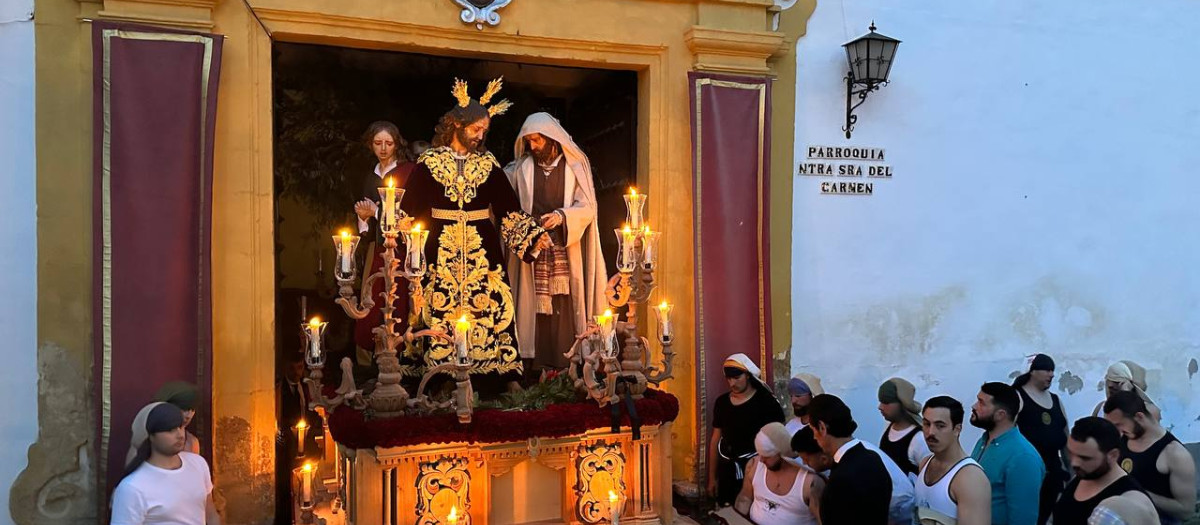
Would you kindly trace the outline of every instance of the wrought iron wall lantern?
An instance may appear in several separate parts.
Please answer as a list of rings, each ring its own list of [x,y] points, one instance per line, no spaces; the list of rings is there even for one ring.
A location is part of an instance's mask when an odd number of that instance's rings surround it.
[[[888,83],[890,70],[900,41],[875,32],[876,28],[873,22],[869,27],[870,32],[844,44],[849,64],[849,70],[845,78],[847,87],[846,106],[846,122],[843,128],[847,140],[850,136],[858,117],[852,113],[855,109],[864,103],[869,93],[878,89]],[[852,101],[857,94],[857,102]]]

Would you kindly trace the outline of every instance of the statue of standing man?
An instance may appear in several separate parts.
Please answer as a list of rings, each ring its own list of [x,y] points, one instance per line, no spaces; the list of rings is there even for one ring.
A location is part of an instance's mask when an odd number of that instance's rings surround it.
[[[569,364],[564,355],[570,348],[576,336],[586,330],[589,316],[605,310],[604,290],[607,284],[607,270],[601,250],[597,220],[597,201],[590,161],[557,120],[548,113],[540,112],[529,116],[524,123],[515,142],[515,160],[506,170],[511,183],[518,194],[522,209],[533,216],[550,235],[554,246],[540,252],[534,262],[527,262],[510,255],[508,266],[517,305],[517,334],[522,359],[532,359],[531,371],[566,368]]]

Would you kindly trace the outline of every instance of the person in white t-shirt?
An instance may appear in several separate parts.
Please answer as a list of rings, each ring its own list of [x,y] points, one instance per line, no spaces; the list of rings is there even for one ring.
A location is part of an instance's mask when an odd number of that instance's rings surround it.
[[[153,403],[140,410],[133,425],[146,429],[147,439],[139,445],[137,455],[127,466],[125,474],[113,494],[110,525],[143,525],[160,524],[183,525],[220,525],[221,521],[212,498],[212,483],[209,467],[201,456],[183,451],[186,440],[183,414],[178,407],[168,403]]]

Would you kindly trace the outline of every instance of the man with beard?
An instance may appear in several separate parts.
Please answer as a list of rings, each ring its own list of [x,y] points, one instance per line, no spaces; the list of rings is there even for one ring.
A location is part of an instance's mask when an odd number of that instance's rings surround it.
[[[1146,492],[1156,509],[1163,525],[1178,524],[1194,515],[1196,502],[1196,482],[1195,463],[1187,450],[1175,436],[1161,425],[1151,414],[1144,400],[1133,391],[1119,391],[1109,397],[1104,406],[1105,419],[1113,423],[1122,434],[1122,441],[1119,450],[1119,463],[1123,470],[1132,476]]]
[[[991,512],[993,525],[1036,525],[1038,516],[1038,507],[1030,503],[1038,501],[1045,468],[1037,451],[1015,427],[1014,417],[1019,411],[1019,396],[1011,386],[997,382],[990,382],[982,385],[971,413],[970,423],[985,431],[976,444],[971,456],[982,466],[991,486]]]
[[[1046,471],[1040,494],[1038,524],[1044,524],[1067,479],[1066,464],[1067,459],[1066,446],[1068,430],[1068,420],[1059,397],[1050,392],[1054,375],[1055,363],[1049,355],[1038,354],[1030,361],[1028,371],[1017,377],[1013,384],[1021,399],[1021,408],[1016,423],[1020,431],[1041,455]]]
[[[1136,481],[1116,465],[1120,452],[1120,433],[1112,423],[1099,417],[1086,417],[1077,421],[1071,429],[1068,443],[1071,459],[1071,464],[1075,477],[1065,488],[1054,508],[1050,522],[1057,525],[1085,525],[1099,503],[1113,496],[1123,495],[1149,503],[1148,499]]]
[[[781,423],[773,422],[763,426],[753,441],[758,455],[747,464],[746,477],[751,481],[744,484],[734,506],[736,511],[747,516],[757,525],[816,525],[817,521],[814,501],[819,500],[823,486],[823,480],[816,474],[787,462],[783,458],[795,455],[790,446],[790,435]]]
[[[915,505],[918,522],[923,525],[928,522],[946,525],[986,525],[990,523],[990,508],[991,498],[989,482],[980,465],[966,454],[959,442],[965,408],[956,400],[947,396],[938,396],[928,400],[923,407],[922,432],[932,454],[921,465],[915,484]]]
[[[465,319],[470,328],[464,355],[449,340],[428,337],[418,342],[422,362],[395,366],[395,371],[417,379],[428,369],[459,359],[469,361],[473,388],[485,396],[496,396],[505,388],[518,391],[523,369],[516,337],[515,306],[504,267],[504,249],[526,262],[535,260],[539,251],[550,247],[550,238],[533,217],[521,210],[519,200],[497,160],[483,145],[492,117],[502,114],[511,104],[505,101],[485,107],[501,88],[501,79],[493,80],[478,101],[469,96],[466,82],[456,81],[452,93],[459,103],[442,117],[435,129],[434,146],[421,155],[410,177],[403,204],[415,224],[425,225],[429,233],[424,256],[429,265],[422,280],[424,304],[415,324],[453,335],[457,323]]]
[[[713,428],[708,453],[708,494],[715,497],[718,504],[728,505],[733,503],[743,486],[745,465],[756,455],[754,440],[759,430],[769,423],[783,421],[782,409],[771,392],[759,379],[760,369],[747,355],[740,353],[730,356],[723,364],[724,374],[730,390],[717,398],[714,403],[712,424]]]
[[[169,403],[157,402],[146,406],[135,416],[134,429],[144,429],[147,438],[139,444],[136,456],[127,466],[125,474],[114,491],[110,525],[142,525],[156,523],[169,523],[185,525],[219,525],[221,521],[212,498],[213,485],[207,463],[201,456],[185,451],[186,434],[182,410]]]
[[[790,379],[787,386],[790,397],[790,403],[793,409],[793,417],[787,421],[785,427],[791,435],[795,435],[798,431],[807,426],[809,421],[808,412],[808,407],[813,397],[824,393],[820,379],[813,375],[804,373],[799,373]]]
[[[885,453],[908,475],[914,479],[921,463],[930,453],[921,430],[921,404],[915,400],[915,387],[909,382],[901,378],[891,378],[879,386],[877,395],[879,402],[878,410],[889,424],[880,439],[879,448]]]
[[[528,116],[514,144],[514,161],[506,169],[509,181],[518,194],[522,210],[536,218],[550,236],[552,245],[540,253],[534,262],[527,263],[510,254],[508,268],[516,300],[517,334],[522,359],[532,359],[532,372],[550,369],[564,369],[570,364],[565,356],[579,334],[586,330],[589,316],[603,311],[606,307],[604,293],[607,281],[607,271],[602,253],[597,225],[597,203],[590,162],[584,153],[556,119],[548,113],[540,112]]]

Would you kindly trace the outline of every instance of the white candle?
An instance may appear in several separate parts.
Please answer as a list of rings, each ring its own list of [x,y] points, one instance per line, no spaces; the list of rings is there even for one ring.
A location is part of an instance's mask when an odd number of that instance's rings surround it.
[[[307,424],[306,420],[302,419],[297,423],[296,427],[298,442],[298,451],[297,456],[302,456],[304,452],[306,431],[307,429]]]
[[[596,322],[599,327],[604,351],[606,355],[613,355],[614,316],[612,310],[608,309],[600,316],[596,316]]]
[[[618,525],[620,513],[620,509],[618,504],[619,498],[615,491],[609,490],[609,504],[610,520],[613,525]]]
[[[342,274],[347,275],[351,273],[352,255],[351,251],[352,243],[350,239],[350,235],[348,230],[343,230],[340,232],[341,240],[339,247],[339,262]]]
[[[640,229],[642,221],[642,213],[644,205],[647,199],[646,195],[637,193],[636,188],[630,188],[630,193],[624,196],[627,205],[628,217],[630,224],[633,229]]]
[[[312,485],[314,468],[311,463],[305,463],[301,470],[302,500],[302,505],[311,506],[313,501],[312,492]]]
[[[395,226],[395,199],[396,195],[393,178],[389,178],[387,184],[383,201],[383,219],[385,230],[392,230]]]
[[[460,362],[464,362],[468,359],[469,341],[469,335],[471,328],[470,322],[464,314],[455,324],[454,333],[454,341]]]
[[[654,260],[653,255],[655,236],[648,225],[643,228],[643,263],[647,265],[652,264]]]
[[[662,337],[667,338],[671,337],[671,325],[670,316],[673,306],[664,300],[658,307],[659,316],[660,330]]]
[[[413,227],[409,236],[408,255],[407,255],[410,261],[410,266],[415,266],[415,263],[420,256],[420,248],[419,243],[421,231],[421,223],[416,223]]]
[[[314,362],[320,358],[321,350],[320,344],[321,344],[320,336],[322,323],[318,317],[314,317],[309,321],[307,328],[308,332],[309,352],[310,359]]]
[[[635,239],[632,228],[627,224],[622,231],[623,237],[622,249],[623,253],[623,266],[631,268],[634,263],[633,256]]]

